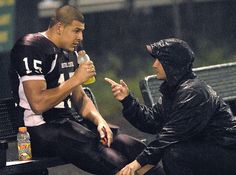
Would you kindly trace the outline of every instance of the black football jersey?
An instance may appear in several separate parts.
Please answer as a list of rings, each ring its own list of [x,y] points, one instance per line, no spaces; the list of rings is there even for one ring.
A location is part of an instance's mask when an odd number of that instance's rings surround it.
[[[48,39],[44,35],[40,33],[36,33],[34,34],[29,34],[19,39],[14,46],[11,52],[11,78],[12,83],[13,93],[18,102],[20,106],[27,110],[29,109],[31,116],[33,112],[30,108],[30,106],[25,96],[22,84],[23,81],[34,80],[45,80],[47,84],[47,89],[54,88],[60,85],[60,83],[66,80],[73,75],[74,70],[78,67],[78,65],[75,53],[69,53],[58,48]],[[61,103],[56,107],[64,107],[65,103]]]

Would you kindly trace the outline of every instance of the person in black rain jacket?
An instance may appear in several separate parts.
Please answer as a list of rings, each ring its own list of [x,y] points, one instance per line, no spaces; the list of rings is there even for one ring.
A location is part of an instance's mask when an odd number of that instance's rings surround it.
[[[108,78],[104,79],[110,83],[114,97],[122,103],[123,107],[123,115],[131,124],[142,131],[149,133],[156,134],[156,139],[150,143],[146,149],[132,162],[124,167],[118,174],[121,175],[130,175],[138,169],[146,164],[150,164],[157,165],[160,160],[162,160],[164,170],[167,175],[236,175],[236,119],[233,115],[229,107],[213,89],[193,73],[192,66],[195,57],[192,50],[186,42],[175,38],[164,39],[146,46],[148,51],[154,59],[153,69],[158,79],[164,80],[160,87],[160,92],[163,94],[153,107],[148,107],[139,103],[130,93],[127,84],[121,79],[119,84]]]

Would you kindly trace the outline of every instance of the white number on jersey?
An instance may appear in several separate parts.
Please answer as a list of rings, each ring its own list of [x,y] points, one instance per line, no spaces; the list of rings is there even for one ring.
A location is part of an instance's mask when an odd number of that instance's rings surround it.
[[[42,67],[41,69],[42,63],[42,61],[34,59],[33,60],[33,66],[35,70],[35,72],[40,73],[42,73]],[[26,74],[28,74],[32,72],[32,70],[30,70],[28,62],[28,57],[25,57],[23,60],[25,64],[26,72]]]

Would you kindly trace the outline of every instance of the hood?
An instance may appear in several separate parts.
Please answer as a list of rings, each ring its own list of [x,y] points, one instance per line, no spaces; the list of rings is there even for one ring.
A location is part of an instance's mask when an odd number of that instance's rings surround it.
[[[186,42],[182,40],[175,38],[171,38],[167,39],[164,39],[154,43],[147,45],[146,44],[147,49],[150,54],[154,59],[158,59],[161,63],[165,71],[167,78],[166,83],[170,86],[175,86],[185,77],[189,75],[192,75],[192,66],[195,56],[192,50]]]

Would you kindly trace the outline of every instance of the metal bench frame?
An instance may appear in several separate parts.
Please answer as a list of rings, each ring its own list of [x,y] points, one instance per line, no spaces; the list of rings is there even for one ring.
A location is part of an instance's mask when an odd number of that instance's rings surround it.
[[[193,69],[193,70],[199,78],[203,80],[211,86],[226,102],[230,104],[231,108],[235,115],[235,113],[236,87],[236,61],[231,63],[219,64],[215,65],[196,68]],[[147,76],[142,80],[139,83],[142,96],[143,96],[144,103],[148,106],[152,106],[157,102],[161,95],[159,91],[159,87],[163,81],[157,79],[155,75],[151,75]]]

